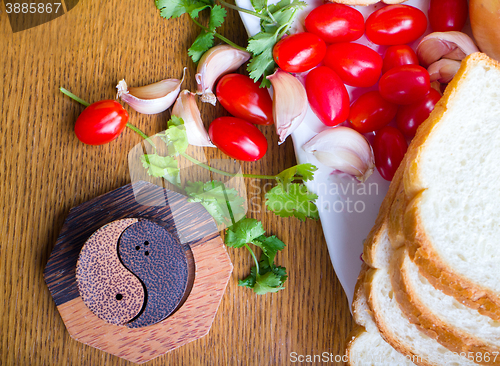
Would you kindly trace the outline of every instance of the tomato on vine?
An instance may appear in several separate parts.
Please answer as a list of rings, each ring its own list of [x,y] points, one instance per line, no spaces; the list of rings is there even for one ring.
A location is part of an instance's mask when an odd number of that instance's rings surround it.
[[[114,100],[103,100],[90,104],[75,95],[64,88],[60,88],[60,91],[74,100],[87,107],[78,117],[74,128],[77,138],[82,142],[89,145],[100,145],[108,143],[116,139],[127,126],[147,140],[148,138],[143,132],[133,125],[128,122],[129,115],[127,111],[123,108],[121,104]]]

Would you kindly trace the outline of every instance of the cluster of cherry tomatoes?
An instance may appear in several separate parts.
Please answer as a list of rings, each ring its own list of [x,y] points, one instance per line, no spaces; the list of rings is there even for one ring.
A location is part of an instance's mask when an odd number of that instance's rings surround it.
[[[407,149],[407,140],[413,137],[418,127],[428,116],[441,96],[439,92],[431,88],[428,71],[419,65],[417,55],[407,44],[416,40],[425,33],[427,26],[427,17],[420,9],[405,5],[388,5],[374,12],[365,21],[361,13],[353,8],[342,4],[328,3],[313,9],[305,19],[306,31],[289,36],[278,42],[274,48],[273,53],[276,62],[283,70],[294,73],[309,71],[305,77],[305,87],[312,110],[325,125],[334,126],[347,121],[352,128],[361,133],[375,133],[372,145],[378,170],[385,179],[391,180]],[[463,27],[463,15],[449,10],[454,8],[449,3],[463,2],[456,0],[444,0],[449,4],[446,11],[431,3],[430,18],[439,30]],[[374,44],[388,46],[384,56],[365,45],[354,42],[364,34]],[[371,88],[351,104],[345,85],[362,88]],[[387,126],[395,118],[397,127]],[[371,89],[378,83],[378,90]]]
[[[365,20],[358,10],[342,4],[326,3],[312,10],[305,19],[305,32],[293,34],[282,39],[273,47],[273,56],[280,68],[287,72],[298,73],[309,71],[305,77],[305,86],[309,103],[313,111],[326,126],[335,126],[346,121],[354,129],[362,134],[375,133],[372,143],[377,168],[384,179],[391,180],[407,149],[407,141],[413,137],[418,127],[428,116],[440,98],[440,93],[430,87],[428,71],[418,65],[418,59],[415,53],[407,44],[419,38],[427,30],[427,18],[421,10],[407,5],[388,5],[374,12]],[[265,136],[255,125],[273,125],[272,101],[266,89],[261,88],[248,76],[237,74],[228,74],[219,81],[216,90],[217,97],[222,105],[233,117],[220,117],[213,121],[209,128],[209,136],[213,143],[228,155],[239,160],[254,161],[264,157],[268,146]],[[75,132],[81,141],[94,145],[106,143],[116,138],[127,125],[128,114],[117,101],[102,101],[93,104],[82,113],[75,126]],[[467,18],[467,0],[431,0],[429,12],[430,24],[435,31],[461,30]],[[364,33],[372,43],[388,46],[384,56],[364,45],[355,43]],[[351,103],[346,85],[370,89]],[[395,119],[397,128],[387,125]],[[378,82],[378,90],[372,89]]]
[[[256,161],[264,156],[268,147],[267,140],[261,131],[253,125],[270,125],[274,123],[273,116],[273,104],[267,89],[262,88],[249,77],[241,74],[228,74],[221,78],[216,87],[216,96],[221,104],[233,117],[219,117],[211,123],[208,130],[211,141],[224,153],[236,159],[247,161]]]

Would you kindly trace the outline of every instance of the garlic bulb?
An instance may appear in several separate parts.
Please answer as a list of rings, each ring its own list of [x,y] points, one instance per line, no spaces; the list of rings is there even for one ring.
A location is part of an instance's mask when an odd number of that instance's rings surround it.
[[[363,182],[373,173],[374,167],[374,158],[373,151],[369,143],[363,135],[350,128],[339,126],[341,127],[330,128],[321,132],[301,147],[304,151],[311,153],[317,158],[319,162],[336,170],[354,176],[358,181]]]
[[[166,79],[146,86],[129,88],[123,78],[116,87],[118,91],[117,96],[119,97],[132,108],[138,112],[146,114],[153,114],[160,113],[166,110],[174,103],[180,91],[181,85],[184,79],[186,68],[184,68],[183,75],[181,80],[175,79]]]
[[[306,91],[302,83],[292,75],[278,68],[274,73],[266,78],[270,81],[273,87],[273,117],[277,134],[279,137],[279,144],[283,143],[288,136],[298,127],[303,120],[306,114],[308,104]]]
[[[433,63],[428,67],[428,71],[430,76],[430,80],[431,82],[435,81],[439,81],[441,83],[447,83],[451,81],[457,72],[461,65],[461,61],[452,60],[443,58]]]
[[[199,109],[196,102],[196,94],[184,89],[180,94],[172,110],[172,114],[183,119],[186,130],[188,142],[190,145],[216,147],[211,142],[202,121]]]
[[[420,63],[426,67],[442,58],[452,59],[460,61],[470,54],[479,51],[477,47],[469,36],[464,33],[455,31],[448,32],[437,32],[431,33],[422,39],[417,48],[416,52],[419,59]]]
[[[195,76],[197,84],[197,94],[201,96],[201,100],[215,105],[217,100],[212,90],[215,83],[220,77],[226,74],[237,70],[242,65],[250,59],[250,53],[240,50],[228,45],[219,45],[212,48],[205,53],[200,60],[197,69],[197,73]]]

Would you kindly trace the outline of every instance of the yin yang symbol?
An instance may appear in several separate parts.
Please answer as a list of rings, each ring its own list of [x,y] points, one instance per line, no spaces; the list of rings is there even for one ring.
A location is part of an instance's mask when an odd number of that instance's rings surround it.
[[[79,255],[76,272],[77,283],[82,300],[93,313],[108,323],[135,328],[151,325],[162,321],[176,310],[187,291],[189,269],[185,251],[175,237],[163,227],[149,220],[132,218],[114,221],[98,229],[85,243]]]

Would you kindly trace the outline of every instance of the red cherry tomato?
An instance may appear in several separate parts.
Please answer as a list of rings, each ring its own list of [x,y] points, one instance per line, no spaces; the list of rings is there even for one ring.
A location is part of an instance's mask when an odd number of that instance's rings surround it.
[[[366,36],[374,43],[380,45],[392,45],[405,44],[414,41],[424,34],[427,28],[427,17],[420,9],[406,5],[389,5],[376,11],[369,16],[366,21]]]
[[[384,74],[389,70],[395,67],[399,66],[412,64],[417,65],[419,64],[418,58],[416,54],[410,46],[404,45],[396,45],[394,46],[390,46],[386,51],[384,56],[383,61],[382,73]]]
[[[366,133],[378,130],[386,125],[395,117],[398,110],[398,106],[383,99],[378,91],[371,91],[360,96],[350,107],[349,120],[353,128],[360,133]]]
[[[81,142],[91,145],[99,145],[108,143],[117,138],[126,126],[129,116],[126,110],[116,100],[102,100],[89,105],[79,116],[76,121],[74,130],[77,137]]]
[[[232,115],[236,117],[241,118],[255,124],[264,125],[269,125],[274,123],[273,118],[273,111],[272,100],[266,88],[262,88],[249,77],[241,74],[227,74],[219,81],[216,90],[217,97],[222,106]]]
[[[467,0],[431,0],[429,10],[428,12],[430,25],[435,32],[457,31],[461,31],[465,24],[468,14],[468,5]]]
[[[431,88],[428,94],[422,99],[412,104],[399,107],[396,117],[396,121],[398,129],[403,132],[404,135],[410,138],[414,136],[418,128],[428,117],[441,97],[440,93],[435,90],[436,89]]]
[[[314,34],[306,32],[298,33],[286,37],[277,42],[273,49],[273,56],[275,61],[282,70],[289,72],[304,72],[318,65],[324,58],[326,50],[326,44],[321,38]]]
[[[313,111],[324,124],[328,126],[334,126],[345,121],[349,114],[349,96],[344,84],[338,75],[328,67],[321,66],[310,71],[306,77],[305,86],[310,106]]]
[[[219,117],[212,122],[209,127],[209,136],[212,142],[223,152],[233,158],[245,161],[255,161],[261,159],[265,154],[268,147],[267,140],[260,130],[249,122],[235,117]]]
[[[383,62],[381,57],[378,53],[367,46],[355,43],[336,43],[328,46],[324,60],[325,65],[335,71],[344,83],[351,86],[360,87],[369,87],[374,85],[380,77]]]
[[[350,42],[359,39],[364,33],[364,19],[362,14],[357,10],[349,6],[341,4],[328,3],[319,6],[311,11],[305,19],[305,26],[308,32],[315,34],[328,43],[345,42]]]
[[[383,98],[395,104],[404,105],[413,103],[424,97],[430,91],[430,79],[429,74],[425,68],[417,65],[403,65],[391,69],[381,77],[379,84],[379,91]]]
[[[379,172],[384,179],[391,181],[405,154],[407,149],[407,143],[402,133],[397,129],[387,125],[376,133],[373,143],[373,147],[375,160],[375,164]]]

